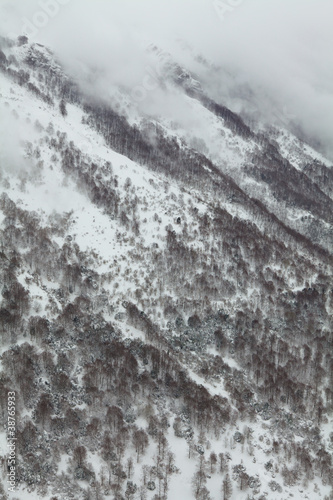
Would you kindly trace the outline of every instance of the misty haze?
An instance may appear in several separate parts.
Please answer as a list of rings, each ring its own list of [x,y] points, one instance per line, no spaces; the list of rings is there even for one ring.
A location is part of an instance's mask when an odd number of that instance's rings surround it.
[[[332,322],[333,304],[333,145],[333,4],[328,0],[93,0],[0,0],[0,463],[0,498],[4,500],[288,500],[332,500],[333,398]]]

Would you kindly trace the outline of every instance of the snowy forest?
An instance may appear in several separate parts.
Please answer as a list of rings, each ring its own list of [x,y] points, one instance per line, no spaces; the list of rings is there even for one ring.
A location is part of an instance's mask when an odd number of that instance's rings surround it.
[[[89,68],[80,80],[51,48],[24,36],[0,38],[0,342],[0,500],[165,500],[170,499],[239,500],[333,499],[332,451],[333,447],[333,303],[332,264],[333,180],[332,159],[299,129],[259,122],[233,110],[216,98],[199,70],[189,69],[172,55],[149,44],[146,52],[159,61],[160,85],[195,115],[207,133],[199,137],[196,128],[162,114],[143,112],[132,103],[129,90],[119,85],[117,97],[90,91],[97,70]],[[15,461],[9,464],[8,439],[15,427]],[[207,68],[208,61],[197,57],[196,66]],[[8,418],[15,413],[15,426]]]

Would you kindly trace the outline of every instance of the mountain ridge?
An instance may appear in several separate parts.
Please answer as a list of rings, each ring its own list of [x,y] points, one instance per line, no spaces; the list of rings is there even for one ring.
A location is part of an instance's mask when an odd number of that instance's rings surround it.
[[[237,130],[245,122],[230,110],[185,89],[181,98],[199,114],[214,139],[202,145],[197,135],[200,128],[187,129],[161,116],[142,116],[136,125],[108,105],[93,101],[61,68],[46,48],[2,42],[1,73],[1,100],[11,122],[25,124],[19,148],[22,167],[11,170],[9,151],[1,160],[2,266],[2,387],[16,388],[18,418],[18,488],[20,498],[122,498],[164,498],[182,495],[186,498],[221,498],[221,484],[224,498],[303,498],[320,492],[330,499],[331,465],[330,458],[332,317],[331,191],[328,184],[324,192],[316,181],[318,177],[323,188],[332,170],[314,152],[285,130],[274,130],[272,136]],[[299,148],[299,170],[287,159],[293,152]],[[175,65],[185,76],[191,73]]]

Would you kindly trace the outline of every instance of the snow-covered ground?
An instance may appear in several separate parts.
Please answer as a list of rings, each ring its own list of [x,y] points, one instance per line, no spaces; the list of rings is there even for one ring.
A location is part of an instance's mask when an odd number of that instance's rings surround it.
[[[157,299],[162,286],[154,272],[151,257],[154,249],[162,256],[167,246],[167,232],[172,231],[181,238],[186,223],[188,249],[214,252],[216,243],[213,237],[198,239],[199,216],[213,217],[216,205],[235,218],[252,223],[259,229],[265,227],[245,207],[226,199],[209,199],[204,189],[190,189],[161,174],[157,174],[109,148],[100,134],[86,123],[84,111],[77,105],[67,104],[67,116],[60,116],[58,99],[53,107],[39,99],[25,88],[13,83],[0,72],[0,95],[2,110],[9,119],[18,140],[13,144],[10,134],[2,125],[2,145],[6,160],[11,155],[13,169],[2,168],[2,184],[7,195],[24,211],[37,213],[41,227],[50,227],[56,214],[68,215],[68,226],[62,234],[52,235],[52,242],[60,249],[67,245],[73,248],[76,243],[99,276],[110,307],[104,311],[104,318],[122,331],[125,339],[147,341],[144,333],[127,322],[122,305],[124,300],[136,300],[140,306],[138,291],[143,291],[143,300],[149,300],[151,317],[159,322],[161,330],[166,329],[162,306]],[[246,421],[231,425],[218,436],[209,433],[202,444],[207,459],[211,452],[229,454],[228,463],[244,465],[248,475],[261,480],[260,493],[270,500],[320,498],[330,494],[329,487],[318,478],[303,486],[282,486],[282,490],[273,492],[269,484],[275,480],[280,483],[282,465],[279,461],[279,455],[267,466],[273,454],[272,448],[275,435],[267,422],[258,417],[254,422]],[[259,192],[271,209],[277,208],[276,200],[270,199],[270,188],[243,174],[244,165],[257,147],[256,141],[242,139],[234,134],[223,122],[196,100],[183,95],[184,105],[195,118],[188,127],[183,123],[158,116],[158,122],[167,135],[205,154],[237,182],[250,197]],[[134,214],[139,224],[139,233],[135,236],[102,208],[93,203],[83,188],[80,192],[73,180],[62,171],[60,154],[51,147],[47,139],[58,137],[57,132],[64,134],[66,143],[73,143],[89,164],[95,163],[105,186],[116,180],[120,204],[128,208],[135,199]],[[184,438],[176,437],[173,430],[174,414],[165,435],[173,453],[178,471],[170,477],[169,498],[193,499],[192,482],[201,454],[189,449],[189,445]],[[53,293],[56,283],[44,276],[38,276],[27,268],[18,270],[18,282],[29,291],[33,313],[54,319],[62,309],[62,305]],[[276,139],[283,155],[300,171],[306,161],[318,160],[329,167],[329,162],[318,153],[285,131]],[[217,310],[225,306],[231,315],[246,305],[255,311],[262,298],[254,285],[241,290],[235,282],[237,292],[232,297],[211,303]],[[231,399],[222,381],[212,382],[187,365],[186,371],[192,380],[206,388],[211,395]],[[305,284],[299,282],[294,269],[271,264],[271,272],[278,273],[293,293],[302,290]],[[156,443],[151,442],[134,471],[133,482],[140,484],[142,464],[153,465],[156,460]],[[218,473],[218,463],[211,473],[207,471],[207,486],[213,499],[221,498],[222,475]],[[98,453],[88,452],[87,462],[99,477],[100,469],[107,466]],[[36,492],[21,488],[9,498],[40,500]],[[308,212],[288,207],[287,218],[296,224]],[[70,465],[70,455],[62,455],[58,464],[58,474],[65,473]],[[230,355],[223,360],[233,370],[243,371],[236,359]],[[321,427],[324,441],[329,442],[332,420]],[[0,435],[0,456],[6,456],[6,437],[4,431]],[[233,500],[251,495],[251,489],[241,492],[234,487]],[[176,300],[177,296],[173,288],[163,283],[163,293]],[[17,57],[22,63],[25,53],[25,48],[15,48]],[[247,436],[242,444],[233,438],[237,431]],[[309,286],[317,280],[318,270],[308,277]],[[139,415],[135,424],[146,428],[146,420]],[[132,455],[135,462],[135,451],[133,447],[125,455],[124,462]],[[217,356],[217,351],[210,347],[206,353]],[[197,442],[200,434],[196,431],[192,442]],[[154,499],[155,492],[148,492],[148,498]],[[19,338],[16,345],[22,344],[27,339]],[[302,441],[302,437],[295,434],[294,441]],[[2,354],[9,348],[8,344],[2,346]],[[45,57],[50,58],[46,50],[40,48]],[[0,210],[0,226],[5,221]],[[54,65],[54,71],[61,71],[58,65]],[[69,299],[75,300],[74,290]],[[141,124],[132,117],[132,123]],[[22,416],[31,416],[27,410]],[[38,353],[41,347],[35,344]],[[39,83],[34,75],[33,82]],[[78,375],[79,386],[82,380]],[[50,306],[52,296],[53,310]]]

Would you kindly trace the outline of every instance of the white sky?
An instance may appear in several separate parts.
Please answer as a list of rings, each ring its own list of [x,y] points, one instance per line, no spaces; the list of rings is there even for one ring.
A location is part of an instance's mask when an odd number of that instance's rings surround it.
[[[333,0],[0,0],[0,28],[3,34],[19,34],[26,30],[34,41],[48,44],[72,65],[78,60],[85,64],[99,69],[98,92],[108,84],[121,84],[131,88],[141,84],[151,64],[138,40],[151,41],[167,50],[192,69],[199,70],[188,50],[180,49],[177,40],[181,40],[192,49],[192,54],[200,54],[222,69],[201,74],[214,98],[234,109],[251,111],[256,108],[269,120],[274,121],[277,109],[287,123],[291,118],[311,137],[322,142],[326,148],[326,152],[333,159],[332,137],[333,133]],[[153,98],[162,101],[158,92]]]

